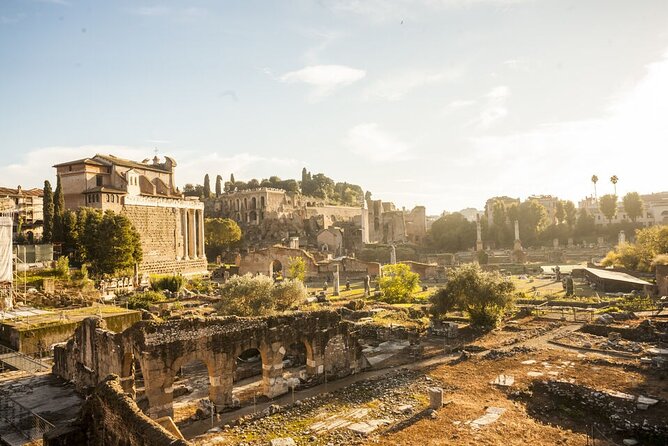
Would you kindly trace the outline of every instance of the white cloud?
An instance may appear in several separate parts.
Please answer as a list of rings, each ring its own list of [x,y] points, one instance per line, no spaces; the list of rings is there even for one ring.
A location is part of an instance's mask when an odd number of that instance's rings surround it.
[[[357,69],[341,65],[312,65],[296,71],[289,72],[280,77],[281,81],[287,83],[304,83],[313,87],[312,99],[317,99],[331,94],[335,89],[349,85],[365,77],[366,73],[364,70]]]
[[[379,80],[369,87],[365,93],[366,99],[377,98],[391,101],[395,101],[401,99],[414,89],[428,85],[451,81],[461,78],[463,74],[463,68],[454,68],[449,70],[433,71],[422,71],[414,70],[391,76]]]
[[[409,20],[417,19],[423,14],[450,8],[460,8],[481,5],[509,6],[517,4],[529,2],[534,0],[327,0],[323,3],[335,12],[362,16],[374,22],[383,22]]]
[[[515,185],[518,190],[535,190],[538,177],[543,187],[576,199],[592,174],[596,173],[603,179],[615,174],[621,178],[617,188],[620,194],[630,191],[646,192],[666,189],[665,170],[668,163],[668,127],[665,123],[665,118],[668,114],[668,52],[663,59],[647,66],[645,77],[633,87],[616,95],[603,118],[545,124],[529,131],[501,136],[480,137],[471,139],[475,155],[472,163],[484,163],[495,167],[494,175],[499,177],[500,184],[506,181]]]
[[[409,151],[411,147],[390,134],[382,130],[377,123],[364,123],[356,126],[350,129],[344,141],[344,143],[353,154],[366,158],[368,160],[381,162],[406,160],[411,158]]]
[[[471,107],[477,103],[475,100],[454,100],[447,104],[441,111],[441,116],[448,116],[454,113],[463,109]]]
[[[484,130],[488,129],[504,118],[508,115],[508,110],[506,104],[507,99],[510,95],[510,89],[506,86],[498,86],[493,88],[490,92],[485,95],[485,104],[477,118],[473,120],[470,124]]]

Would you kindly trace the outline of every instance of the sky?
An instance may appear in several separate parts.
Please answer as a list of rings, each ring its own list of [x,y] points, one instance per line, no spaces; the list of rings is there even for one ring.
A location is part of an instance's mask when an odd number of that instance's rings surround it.
[[[56,177],[52,164],[104,153],[140,160],[158,155],[177,159],[176,183],[202,183],[205,173],[244,180],[269,177],[300,178],[302,168],[361,186],[375,197],[408,208],[425,204],[430,215],[470,207],[482,209],[487,198],[500,195],[524,198],[532,194],[550,194],[575,201],[593,193],[591,175],[599,176],[598,194],[612,193],[611,175],[619,176],[618,193],[668,191],[668,1],[662,0],[287,0],[166,1],[0,0],[0,186],[38,187]]]

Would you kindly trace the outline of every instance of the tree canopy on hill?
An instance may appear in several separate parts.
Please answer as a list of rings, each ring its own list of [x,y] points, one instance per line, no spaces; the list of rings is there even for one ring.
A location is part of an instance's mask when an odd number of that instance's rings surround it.
[[[352,206],[359,206],[365,197],[364,191],[359,185],[343,182],[336,182],[322,173],[313,175],[303,168],[301,181],[290,179],[283,180],[276,175],[262,180],[252,179],[247,182],[236,180],[232,174],[230,180],[224,183],[223,192],[250,190],[263,187],[278,189],[293,193],[300,192],[305,195],[321,199],[328,203]],[[190,184],[186,184],[183,190],[184,195],[191,196],[207,197],[211,195],[210,187]],[[218,180],[221,176],[217,176],[216,191],[218,197]],[[205,183],[207,182],[208,174],[205,178]]]

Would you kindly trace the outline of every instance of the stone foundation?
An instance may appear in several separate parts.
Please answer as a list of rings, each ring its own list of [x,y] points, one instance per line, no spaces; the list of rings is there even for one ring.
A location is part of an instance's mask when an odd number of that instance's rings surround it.
[[[288,392],[288,386],[283,376],[283,360],[287,350],[293,344],[303,344],[306,351],[306,374],[318,380],[327,377],[341,377],[359,371],[363,364],[361,350],[354,324],[342,320],[338,312],[330,310],[260,318],[225,317],[201,319],[183,319],[164,322],[142,321],[121,333],[107,331],[103,321],[97,318],[86,319],[69,342],[54,349],[54,373],[73,382],[79,391],[86,392],[112,374],[120,375],[119,381],[125,392],[135,397],[134,366],[137,361],[141,367],[148,404],[148,413],[153,419],[172,415],[173,384],[180,368],[194,361],[201,361],[207,366],[209,377],[209,398],[219,411],[232,405],[232,390],[237,356],[249,349],[258,349],[262,360],[262,393],[271,398]]]
[[[100,383],[85,402],[80,420],[71,425],[57,428],[44,435],[44,446],[161,446],[165,445],[180,446],[186,446],[190,444],[171,433],[143,413],[136,404],[124,391],[118,376],[113,375]]]

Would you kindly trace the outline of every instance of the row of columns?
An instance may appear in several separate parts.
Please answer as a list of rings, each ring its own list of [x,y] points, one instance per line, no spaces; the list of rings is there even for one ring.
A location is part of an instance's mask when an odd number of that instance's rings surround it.
[[[204,224],[203,211],[194,209],[180,209],[181,225],[181,233],[183,242],[182,245],[183,247],[180,258],[185,260],[192,259],[205,258],[204,245]]]

